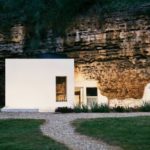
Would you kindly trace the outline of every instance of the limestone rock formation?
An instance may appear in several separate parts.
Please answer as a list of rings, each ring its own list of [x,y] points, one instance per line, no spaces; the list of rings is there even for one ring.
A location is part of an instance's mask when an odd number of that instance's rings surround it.
[[[76,72],[84,75],[86,79],[94,79],[98,81],[100,90],[102,95],[106,96],[110,99],[131,99],[129,98],[139,99],[143,97],[144,88],[150,81],[150,17],[145,15],[133,15],[126,13],[122,14],[114,14],[111,16],[105,16],[102,24],[98,17],[94,15],[86,16],[81,16],[76,19],[66,31],[66,36],[61,38],[61,35],[57,37],[53,37],[53,33],[52,30],[49,31],[47,37],[47,52],[50,48],[52,52],[63,53],[67,54],[71,58],[75,58],[75,66]],[[12,31],[16,34],[13,34],[11,43],[4,43],[4,36],[0,33],[0,51],[10,50],[15,52],[19,50],[21,52],[23,48],[23,36],[24,34],[22,26],[17,29],[13,27]]]
[[[83,18],[79,17],[69,29],[65,40],[64,41],[64,49],[66,54],[70,57],[75,59],[76,70],[80,73],[84,74],[87,79],[96,79],[99,83],[99,87],[103,95],[108,97],[110,99],[121,99],[132,98],[139,99],[143,97],[144,88],[150,81],[150,18],[147,16],[111,16],[106,18],[102,27],[100,24],[100,22],[97,17],[93,16],[92,18],[85,17]]]

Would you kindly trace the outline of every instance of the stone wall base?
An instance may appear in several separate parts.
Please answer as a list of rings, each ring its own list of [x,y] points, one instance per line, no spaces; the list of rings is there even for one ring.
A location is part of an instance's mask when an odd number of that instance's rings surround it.
[[[3,107],[1,110],[1,112],[39,112],[39,109],[26,109],[22,108],[24,109],[18,108],[13,108]]]

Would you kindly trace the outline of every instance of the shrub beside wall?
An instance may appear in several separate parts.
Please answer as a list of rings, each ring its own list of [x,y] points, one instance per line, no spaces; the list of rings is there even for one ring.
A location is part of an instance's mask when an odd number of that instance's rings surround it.
[[[144,103],[139,109],[139,111],[144,112],[150,112],[150,103]]]
[[[73,111],[73,109],[72,108],[64,107],[59,107],[57,108],[56,108],[55,112],[64,113],[72,113]]]
[[[131,108],[127,107],[127,108],[120,106],[115,107],[113,108],[109,108],[109,106],[104,104],[98,105],[100,104],[94,103],[89,107],[86,105],[78,106],[80,105],[73,107],[75,108],[62,107],[58,107],[55,111],[55,112],[64,113],[89,113],[87,112],[96,113],[101,113],[116,112],[121,112],[119,113],[128,112],[150,112],[150,103],[145,103],[140,107],[135,108]]]
[[[99,105],[97,103],[93,103],[91,106],[90,110],[92,111],[90,112],[110,112],[110,110],[109,106],[105,104]]]
[[[80,106],[81,105],[78,105],[74,107],[74,111],[75,113],[79,113],[84,112],[84,113],[89,112],[88,106],[84,105]]]

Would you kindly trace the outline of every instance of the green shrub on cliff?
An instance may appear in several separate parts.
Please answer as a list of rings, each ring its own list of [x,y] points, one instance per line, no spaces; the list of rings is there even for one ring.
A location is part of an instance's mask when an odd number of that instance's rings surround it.
[[[64,34],[66,28],[70,25],[75,18],[80,15],[88,15],[93,12],[93,13],[101,18],[103,18],[106,14],[110,14],[109,15],[113,12],[122,12],[127,10],[131,12],[137,11],[139,14],[139,10],[146,11],[148,7],[143,8],[145,9],[140,8],[145,5],[150,1],[148,0],[0,0],[0,18],[1,22],[0,27],[0,32],[8,32],[9,29],[16,24],[21,24],[25,26],[27,34],[26,35],[26,40],[29,47],[33,49],[37,49],[40,45],[40,41],[46,38],[46,31],[50,28],[54,30],[56,35],[59,34],[63,35],[63,32]]]

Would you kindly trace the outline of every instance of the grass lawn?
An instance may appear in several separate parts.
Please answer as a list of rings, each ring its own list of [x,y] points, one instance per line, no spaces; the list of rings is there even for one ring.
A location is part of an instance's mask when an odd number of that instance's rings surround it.
[[[57,142],[49,138],[50,137],[43,136],[41,132],[39,127],[44,121],[45,120],[40,120],[20,119],[22,120],[19,119],[15,120],[0,120],[0,150],[65,150],[69,149],[64,146],[64,145]]]
[[[109,144],[113,145],[117,145],[121,147],[125,150],[150,150],[150,117],[131,117],[129,118],[98,118],[100,119],[78,120],[74,121],[73,124],[76,128],[76,131],[89,136],[93,137],[97,139],[101,139]]]

